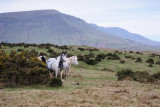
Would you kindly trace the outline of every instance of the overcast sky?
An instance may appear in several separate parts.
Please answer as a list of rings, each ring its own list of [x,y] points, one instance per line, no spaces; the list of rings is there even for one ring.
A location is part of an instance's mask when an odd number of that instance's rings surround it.
[[[140,34],[153,40],[155,40],[160,41],[160,0],[0,0],[0,13],[8,12],[21,11],[33,10],[50,9],[54,9],[59,11],[63,13],[69,14],[80,18],[84,20],[89,23],[94,23],[101,26],[108,27],[120,27],[125,29],[133,33],[135,33]]]

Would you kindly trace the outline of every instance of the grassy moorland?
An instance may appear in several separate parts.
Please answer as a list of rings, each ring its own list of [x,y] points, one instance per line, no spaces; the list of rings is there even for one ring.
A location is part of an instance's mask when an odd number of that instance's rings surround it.
[[[100,106],[104,107],[113,106],[118,106],[123,107],[134,106],[149,106],[160,107],[160,85],[152,83],[138,83],[140,82],[126,80],[122,81],[117,81],[117,77],[115,74],[119,71],[125,69],[129,69],[134,72],[139,71],[146,71],[151,75],[160,72],[160,66],[158,63],[160,60],[160,53],[150,52],[143,52],[129,51],[106,49],[94,49],[90,47],[84,46],[78,47],[80,46],[68,46],[68,48],[63,47],[51,46],[40,46],[42,47],[36,46],[11,46],[1,45],[1,49],[2,49],[7,53],[5,54],[10,54],[11,50],[14,50],[18,52],[22,49],[26,51],[36,50],[39,54],[42,53],[47,55],[47,58],[54,56],[57,52],[57,55],[63,51],[67,50],[69,56],[75,55],[80,56],[79,59],[84,61],[80,61],[78,66],[72,66],[70,74],[70,80],[64,80],[62,87],[50,87],[48,84],[44,85],[34,85],[26,86],[10,87],[6,87],[0,90],[0,107],[7,106],[38,106],[36,107],[43,106],[77,106]],[[99,55],[101,57],[105,54],[105,57],[101,58],[101,61],[94,63],[87,63],[88,59],[93,59],[89,61],[100,60],[95,58]],[[154,63],[150,62],[151,63],[145,63],[149,58],[153,59]],[[55,50],[53,52],[47,50]],[[85,61],[81,58],[84,57]],[[136,60],[140,58],[142,60]],[[110,56],[112,53],[113,57]],[[115,57],[116,55],[120,58]]]

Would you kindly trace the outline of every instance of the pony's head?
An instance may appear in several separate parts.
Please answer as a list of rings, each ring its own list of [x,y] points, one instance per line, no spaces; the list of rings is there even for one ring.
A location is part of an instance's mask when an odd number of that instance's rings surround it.
[[[70,56],[71,63],[75,65],[78,65],[77,56],[72,56],[71,58]]]
[[[60,61],[61,60],[64,62],[66,62],[67,58],[67,50],[66,52],[62,52],[60,57]]]
[[[46,59],[45,56],[41,55],[43,56],[41,58],[42,62],[46,63]]]

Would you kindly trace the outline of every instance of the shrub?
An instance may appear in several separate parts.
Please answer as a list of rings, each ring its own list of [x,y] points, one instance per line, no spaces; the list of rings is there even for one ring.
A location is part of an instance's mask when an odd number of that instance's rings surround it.
[[[16,51],[11,51],[10,55],[6,55],[4,51],[0,51],[0,83],[1,83],[5,86],[11,86],[24,85],[41,84],[46,84],[48,82],[49,78],[49,73],[46,67],[46,65],[37,59],[37,56],[32,56],[35,55],[24,51],[23,51],[19,53],[16,53]]]
[[[41,52],[40,51],[39,56],[48,56],[46,53]]]
[[[28,45],[24,45],[24,48],[28,48],[30,46]]]
[[[87,59],[94,58],[96,56],[92,53],[84,55],[84,58]]]
[[[129,69],[124,69],[126,70],[122,70],[116,73],[116,76],[118,76],[118,80],[124,80],[126,79],[129,80],[127,79],[132,80],[134,79],[134,72],[133,71]]]
[[[133,60],[137,59],[135,57],[131,57],[132,61]]]
[[[98,63],[96,60],[90,59],[85,59],[84,61],[85,63],[90,65],[94,65]]]
[[[116,49],[115,53],[119,53],[118,49],[117,51]]]
[[[140,82],[140,83],[144,83],[155,82],[156,80],[156,79],[149,75],[149,73],[145,71],[144,72],[138,71],[136,72],[135,72],[134,76],[134,80]]]
[[[18,52],[25,51],[23,49],[19,49],[17,50]]]
[[[110,56],[106,58],[109,60],[114,60],[114,58]]]
[[[112,56],[113,54],[112,53],[108,53],[108,54],[105,55],[107,56]]]
[[[33,56],[32,57],[34,56],[38,56],[38,52],[34,49],[29,52],[29,56]]]
[[[73,54],[69,53],[68,52],[67,57],[75,56]]]
[[[102,68],[104,69],[101,69],[101,71],[105,71],[114,72],[114,70],[106,68]]]
[[[106,55],[104,54],[99,54],[95,57],[102,59],[105,59]]]
[[[95,54],[91,53],[89,53],[90,58],[95,58]]]
[[[88,52],[100,51],[96,48],[92,48],[90,49],[86,49],[90,51]]]
[[[114,59],[115,60],[120,60],[120,57],[116,54],[112,54],[112,56]]]
[[[47,46],[44,48],[49,49],[50,49],[50,46]]]
[[[72,51],[75,51],[73,48]]]
[[[59,46],[59,49],[65,50],[69,50],[69,48],[65,45],[63,46]]]
[[[83,58],[85,57],[79,54],[78,56],[77,56],[79,61],[84,61],[85,58]]]
[[[142,59],[139,57],[138,57],[135,62],[142,62]]]
[[[135,53],[132,51],[128,52],[131,53]]]
[[[125,58],[131,58],[132,56],[130,54],[129,56],[125,56]]]
[[[123,64],[125,63],[125,60],[120,60],[120,63]]]
[[[97,57],[94,59],[98,62],[101,62],[102,59],[98,57]]]
[[[105,59],[106,55],[104,54],[98,54],[95,59],[97,62],[101,62],[102,59]]]
[[[160,65],[160,61],[157,61],[156,64]]]
[[[152,58],[148,58],[150,59],[146,60],[146,63],[154,64],[154,60]]]
[[[85,50],[84,48],[78,48],[78,50],[82,51],[86,51]]]
[[[59,87],[62,86],[63,83],[62,83],[61,79],[53,77],[54,78],[51,78],[49,82],[49,86],[55,87]]]
[[[47,52],[51,53],[50,54],[49,57],[57,57],[59,54],[54,51],[55,50],[50,49],[49,48]]]
[[[57,53],[53,53],[48,56],[52,58],[58,57],[59,54]]]
[[[86,59],[89,59],[90,57],[90,56],[86,54],[87,55],[84,55],[85,60]]]
[[[148,67],[153,67],[153,65],[151,64],[149,64]]]
[[[117,54],[113,54],[111,55],[106,59],[115,60],[120,60],[120,58]]]
[[[151,76],[157,79],[160,80],[160,72],[158,72],[154,74]]]
[[[15,46],[11,44],[7,45],[12,48],[13,47]]]
[[[49,50],[46,52],[51,53],[53,53],[55,51],[51,49],[47,49]]]
[[[150,57],[154,57],[159,56],[159,55],[152,53],[154,54],[150,54],[149,53]]]
[[[123,52],[119,52],[118,54],[123,54]]]
[[[142,55],[144,53],[138,52],[135,53],[138,54]]]
[[[160,78],[160,72],[153,75],[149,75],[149,73],[145,71],[143,72],[140,71],[132,72],[132,70],[130,70],[126,69],[128,70],[123,70],[116,73],[116,75],[118,78],[118,80],[127,80],[125,79],[129,80],[133,80],[141,83],[160,83],[156,80]]]

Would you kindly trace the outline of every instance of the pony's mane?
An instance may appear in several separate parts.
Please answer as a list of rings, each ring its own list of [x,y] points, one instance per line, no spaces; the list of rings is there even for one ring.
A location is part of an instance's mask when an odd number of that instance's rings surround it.
[[[59,67],[61,71],[63,69],[63,65],[64,59],[63,61],[62,55],[66,55],[66,52],[62,52],[62,54],[60,56]]]
[[[41,58],[42,62],[46,63],[46,59],[43,55]]]

